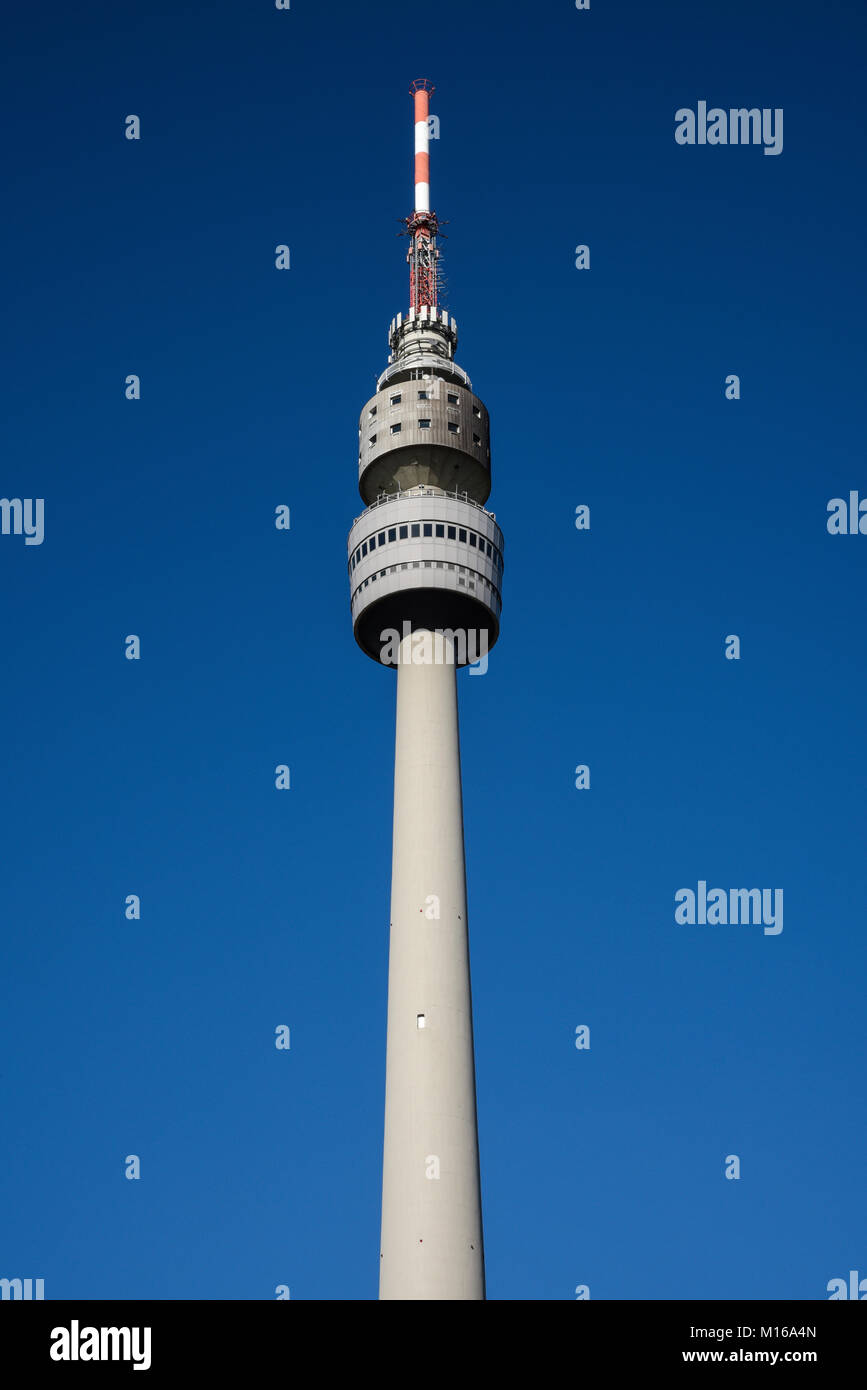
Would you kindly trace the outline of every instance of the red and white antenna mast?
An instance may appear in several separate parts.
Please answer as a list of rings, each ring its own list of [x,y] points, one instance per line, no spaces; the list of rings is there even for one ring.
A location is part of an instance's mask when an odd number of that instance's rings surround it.
[[[429,100],[435,88],[427,79],[415,79],[409,92],[414,98],[415,141],[415,197],[414,212],[406,221],[410,244],[407,259],[410,266],[410,307],[417,312],[424,306],[433,307],[437,305],[437,267],[438,253],[436,245],[438,221],[430,206]]]

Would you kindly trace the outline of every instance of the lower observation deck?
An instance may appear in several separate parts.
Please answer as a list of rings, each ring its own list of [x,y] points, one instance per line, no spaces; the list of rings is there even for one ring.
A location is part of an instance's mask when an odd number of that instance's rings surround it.
[[[408,621],[412,629],[445,630],[475,634],[467,643],[467,651],[490,650],[499,635],[503,565],[503,537],[494,515],[462,494],[450,494],[436,488],[416,488],[380,499],[357,517],[350,531],[348,545],[352,619],[356,641],[373,660],[382,661],[386,632],[401,632]]]

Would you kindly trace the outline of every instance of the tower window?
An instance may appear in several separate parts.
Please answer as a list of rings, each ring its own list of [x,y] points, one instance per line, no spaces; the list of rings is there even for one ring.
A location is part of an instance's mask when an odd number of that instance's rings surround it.
[[[361,555],[366,557],[367,551],[367,544],[366,542],[361,545]]]
[[[388,538],[389,542],[395,541],[397,538],[397,533],[396,528],[390,528],[388,531]]]
[[[429,398],[428,392],[425,390],[419,390],[418,393],[418,400],[428,400]]]
[[[399,537],[401,540],[408,538],[408,528],[405,524],[399,527]]]
[[[394,435],[401,432],[401,423],[395,423],[391,425],[391,434]]]
[[[419,429],[429,429],[431,424],[430,419],[419,419],[418,424]]]
[[[459,426],[457,423],[449,422],[448,425],[448,431],[452,433],[459,433]]]
[[[436,524],[435,531],[436,537],[443,538],[445,534],[444,525],[440,524]]]
[[[432,536],[432,525],[426,522],[423,526],[423,534],[426,538]]]
[[[374,418],[377,414],[377,406],[372,406],[369,411],[369,417],[370,419]]]
[[[386,544],[386,534],[383,530],[383,532],[379,533],[378,539],[380,547]],[[490,554],[490,546],[488,552]]]
[[[488,557],[492,557],[492,546],[490,542],[486,542],[486,553]]]
[[[391,396],[390,400],[390,404],[393,406],[400,404],[402,397],[400,393],[395,395]]]
[[[481,439],[478,434],[474,433],[473,436],[473,444],[479,446],[481,443]]]
[[[368,544],[371,551],[375,550],[376,544],[376,536],[374,535],[369,538]]]
[[[471,532],[469,534],[469,543],[471,547],[476,547],[477,543],[477,539],[475,533]]]
[[[447,537],[452,540],[456,539],[456,528],[453,526],[448,526],[447,531]]]
[[[411,537],[420,537],[420,524],[411,524]]]
[[[463,528],[459,528],[458,535],[459,541],[466,543],[467,539],[467,531]]]
[[[448,404],[453,405],[459,405],[459,398],[457,394],[448,393],[447,398]]]
[[[372,446],[376,444],[377,437],[375,433],[369,437],[369,445]]]
[[[476,418],[481,418],[481,412],[480,408],[474,405],[473,408],[473,413]]]

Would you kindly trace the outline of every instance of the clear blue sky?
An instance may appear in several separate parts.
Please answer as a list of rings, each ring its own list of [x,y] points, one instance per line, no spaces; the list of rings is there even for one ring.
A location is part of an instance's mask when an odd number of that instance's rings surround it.
[[[828,1279],[867,1268],[864,1168],[866,538],[827,535],[827,500],[867,486],[864,452],[864,8],[857,2],[620,3],[457,3],[210,3],[55,3],[17,10],[4,92],[10,190],[4,227],[12,316],[5,381],[2,495],[45,498],[45,543],[1,535],[3,786],[0,1277],[44,1277],[47,1297],[212,1298],[374,1299],[377,1291],[395,680],[352,642],[344,540],[356,512],[356,417],[385,361],[387,321],[408,303],[399,220],[411,211],[411,78],[433,78],[442,137],[432,148],[434,207],[449,220],[446,263],[463,364],[492,414],[493,507],[507,537],[502,635],[484,678],[459,678],[488,1290],[492,1299],[641,1298],[825,1298]],[[784,151],[678,146],[673,113],[699,102],[784,109]],[[674,892],[698,884],[784,889],[784,931],[674,924]],[[126,374],[141,375],[142,400],[124,400]],[[291,766],[291,792],[273,788],[278,763]],[[141,636],[142,660],[124,659],[124,637]],[[273,529],[278,504],[291,506],[291,532]],[[574,269],[576,244],[591,245],[591,270]],[[123,138],[127,114],[141,116],[141,141]],[[591,790],[574,789],[576,764],[590,764]],[[577,504],[591,505],[591,530],[575,531]],[[727,374],[741,376],[741,400],[724,400]],[[274,269],[274,246],[286,242],[293,268]],[[741,1180],[724,1179],[726,1154],[741,1157]],[[724,659],[726,635],[741,636],[741,660]],[[576,1025],[591,1026],[591,1050],[575,1050]],[[273,1047],[278,1024],[291,1026],[291,1051]],[[126,1155],[141,1156],[141,1180],[124,1178]],[[130,893],[141,895],[141,922],[123,916]]]

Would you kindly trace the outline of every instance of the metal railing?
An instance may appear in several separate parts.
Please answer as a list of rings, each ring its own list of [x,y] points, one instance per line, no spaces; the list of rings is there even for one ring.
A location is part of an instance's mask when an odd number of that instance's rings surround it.
[[[470,498],[466,491],[460,491],[456,488],[454,492],[450,492],[437,488],[421,486],[404,491],[400,491],[392,494],[383,494],[353,519],[353,527],[360,519],[380,506],[390,502],[425,497],[453,498],[481,511],[492,520],[496,521],[496,514],[487,510],[483,505]]]
[[[412,370],[422,370],[426,368],[433,368],[444,372],[460,381],[468,390],[472,391],[471,379],[453,358],[428,353],[422,355],[389,363],[377,379],[378,390],[396,375]]]

